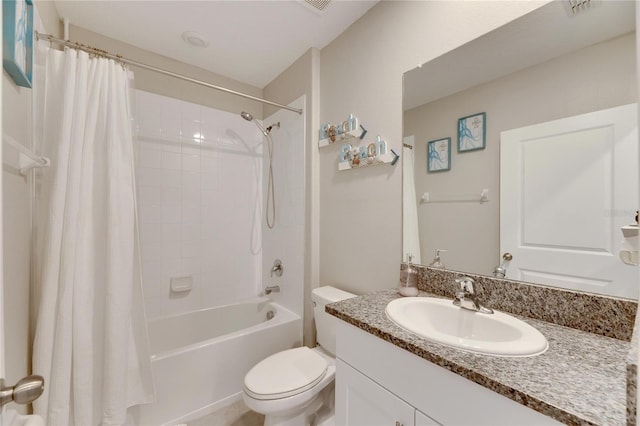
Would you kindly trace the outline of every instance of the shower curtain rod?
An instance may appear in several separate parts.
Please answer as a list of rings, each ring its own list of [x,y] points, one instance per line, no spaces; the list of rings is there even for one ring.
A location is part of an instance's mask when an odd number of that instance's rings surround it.
[[[243,93],[212,84],[160,68],[142,63],[137,61],[125,58],[119,55],[115,55],[103,50],[95,48],[76,42],[60,39],[48,34],[41,34],[35,30],[35,35],[38,40],[46,40],[91,53],[126,64],[134,66],[186,81],[206,87],[255,101],[302,114],[303,110],[263,99]]]

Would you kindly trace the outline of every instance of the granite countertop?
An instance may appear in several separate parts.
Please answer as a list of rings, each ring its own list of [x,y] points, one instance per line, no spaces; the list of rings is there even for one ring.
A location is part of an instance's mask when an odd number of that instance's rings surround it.
[[[514,358],[475,354],[426,340],[395,325],[385,314],[385,307],[391,300],[401,297],[395,289],[388,289],[326,305],[327,312],[357,327],[509,398],[566,424],[622,425],[626,423],[626,362],[630,347],[630,342],[599,335],[525,317],[513,315],[537,328],[548,340],[549,348],[544,354],[532,357]],[[440,297],[421,291],[419,295]]]

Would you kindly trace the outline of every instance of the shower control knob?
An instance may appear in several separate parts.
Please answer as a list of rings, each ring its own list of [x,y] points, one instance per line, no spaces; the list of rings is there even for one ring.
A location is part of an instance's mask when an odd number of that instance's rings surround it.
[[[44,391],[44,378],[38,375],[32,375],[23,378],[17,382],[15,386],[6,386],[4,379],[0,379],[0,407],[12,401],[18,404],[27,404],[32,402],[38,398]]]
[[[283,275],[284,267],[283,263],[280,259],[276,259],[274,262],[273,266],[270,274],[272,278],[274,274],[278,277],[280,277]]]

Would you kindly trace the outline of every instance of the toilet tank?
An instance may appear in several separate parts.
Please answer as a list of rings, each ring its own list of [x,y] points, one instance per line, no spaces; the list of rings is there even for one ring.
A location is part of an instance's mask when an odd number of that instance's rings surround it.
[[[312,290],[312,297],[317,335],[318,344],[326,351],[335,356],[336,350],[336,324],[339,319],[325,312],[325,305],[331,303],[355,297],[356,295],[336,288],[331,286],[324,286]]]

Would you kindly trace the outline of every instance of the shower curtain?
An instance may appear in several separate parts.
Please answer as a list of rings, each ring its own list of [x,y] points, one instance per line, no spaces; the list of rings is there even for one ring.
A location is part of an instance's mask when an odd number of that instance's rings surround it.
[[[44,101],[36,107],[44,109],[35,115],[44,121],[35,125],[42,134],[44,151],[51,157],[52,167],[43,176],[39,209],[46,222],[41,224],[44,237],[38,275],[39,297],[32,371],[45,377],[45,394],[34,403],[35,412],[45,417],[48,425],[120,425],[126,423],[127,407],[153,401],[153,387],[142,294],[135,206],[134,155],[129,97],[130,73],[117,63],[70,49],[62,51],[41,47],[39,54],[44,55],[45,69],[39,96]]]
[[[406,255],[410,254],[413,257],[412,262],[416,264],[421,264],[420,242],[419,233],[416,190],[415,187],[414,166],[414,136],[408,136],[403,139],[404,144],[412,146],[413,148],[409,148],[403,145],[403,254],[404,260],[408,260]]]

